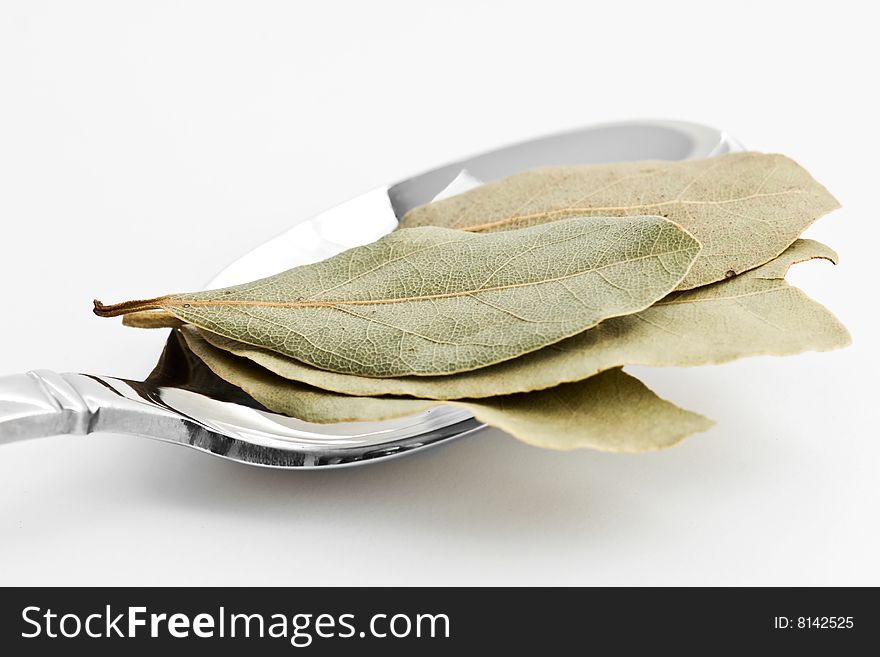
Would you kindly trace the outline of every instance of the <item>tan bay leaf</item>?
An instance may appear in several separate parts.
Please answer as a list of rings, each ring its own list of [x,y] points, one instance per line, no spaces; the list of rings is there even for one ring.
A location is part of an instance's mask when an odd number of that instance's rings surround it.
[[[635,378],[615,368],[587,380],[562,385],[548,390],[486,399],[444,402],[470,411],[480,421],[503,430],[515,438],[537,447],[561,450],[584,448],[615,452],[643,452],[672,446],[689,435],[709,429],[714,422],[660,398]],[[244,390],[255,400],[270,410],[306,421],[320,423],[346,422],[355,420],[376,421],[420,412],[436,405],[436,401],[382,397],[355,397],[325,391],[282,378],[244,359],[238,358],[211,346],[189,326],[180,330],[189,348],[220,377]]]
[[[671,447],[690,435],[708,430],[715,424],[711,419],[681,408],[659,397],[639,380],[616,367],[585,380],[562,384],[545,390],[450,403],[468,408],[480,421],[504,431],[521,441],[537,447],[559,450],[586,448],[609,452],[639,453]]]
[[[307,422],[320,423],[363,421],[380,421],[418,413],[436,405],[435,401],[407,398],[352,396],[333,393],[298,382],[283,379],[248,360],[232,356],[210,345],[190,326],[184,326],[179,331],[189,349],[219,377],[243,390],[266,408]]]
[[[400,228],[431,225],[475,231],[493,231],[520,228],[572,216],[620,216],[658,214],[670,218],[693,234],[704,248],[678,289],[688,289],[722,280],[729,272],[740,273],[769,261],[790,245],[813,221],[839,206],[836,200],[798,164],[783,155],[749,152],[726,154],[711,159],[670,162],[650,161],[537,169],[492,182],[461,194],[412,209],[400,221]]]
[[[211,291],[171,295],[107,306],[95,301],[95,314],[112,317],[154,310],[225,337],[269,350],[328,371],[376,377],[447,374],[475,369],[520,356],[594,326],[604,319],[640,311],[672,291],[687,272],[700,248],[693,236],[662,217],[639,216],[626,218],[575,218],[503,233],[480,234],[435,227],[396,231],[371,244],[354,248],[328,259],[247,284]]]
[[[580,380],[619,365],[676,366],[717,364],[748,356],[765,355],[789,355],[809,350],[824,351],[848,345],[849,333],[831,313],[782,279],[791,264],[819,257],[836,263],[837,256],[829,247],[811,240],[798,240],[778,258],[732,279],[701,288],[671,294],[646,310],[627,316],[610,319],[596,327],[522,357],[449,377],[403,377],[378,379],[326,372],[277,354],[206,332],[202,336],[216,347],[251,360],[284,377],[334,391],[354,395],[402,395],[438,399],[493,396],[549,388],[564,382]]]

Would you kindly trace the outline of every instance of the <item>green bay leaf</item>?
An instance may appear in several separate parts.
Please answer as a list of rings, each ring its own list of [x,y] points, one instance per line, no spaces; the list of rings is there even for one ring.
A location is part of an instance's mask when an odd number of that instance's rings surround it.
[[[683,229],[661,217],[640,216],[623,219],[594,217],[569,219],[515,231],[483,235],[433,226],[397,231],[369,245],[360,246],[318,263],[304,266],[254,282],[218,290],[168,296],[107,306],[95,301],[95,312],[103,317],[157,310],[216,334],[269,350],[328,371],[376,377],[449,374],[483,367],[528,353],[596,325],[601,320],[642,310],[673,290],[689,269],[699,251],[699,243]]]
[[[501,429],[519,440],[538,447],[561,450],[584,448],[615,452],[643,452],[672,446],[689,435],[709,429],[714,424],[710,420],[661,399],[638,380],[616,368],[585,380],[542,391],[482,399],[444,402],[470,411],[482,422]],[[211,346],[190,326],[180,329],[187,345],[215,374],[246,392],[256,401],[272,411],[316,423],[384,420],[420,412],[437,405],[436,401],[402,398],[349,396],[322,390],[280,377],[245,359],[238,358]]]
[[[765,263],[781,253],[816,219],[839,206],[836,200],[798,164],[783,155],[749,152],[728,154],[709,159],[674,162],[639,162],[548,168],[521,173],[479,187],[455,196],[415,208],[402,217],[400,228],[431,225],[477,231],[508,230],[578,215],[620,216],[658,214],[670,218],[693,234],[704,247],[679,289],[687,289],[723,280],[729,272],[740,273]]]
[[[828,310],[782,280],[791,264],[819,257],[836,262],[834,250],[813,240],[798,240],[780,256],[766,264],[731,279],[697,289],[672,293],[651,307],[628,316],[609,319],[598,326],[557,343],[509,361],[447,377],[419,377],[373,378],[326,372],[275,353],[203,331],[203,336],[214,346],[253,361],[279,375],[328,390],[354,395],[401,395],[437,399],[493,396],[550,388],[564,382],[582,380],[604,370],[622,365],[675,366],[719,364],[750,355],[790,355],[810,350],[827,351],[849,344],[849,333]]]

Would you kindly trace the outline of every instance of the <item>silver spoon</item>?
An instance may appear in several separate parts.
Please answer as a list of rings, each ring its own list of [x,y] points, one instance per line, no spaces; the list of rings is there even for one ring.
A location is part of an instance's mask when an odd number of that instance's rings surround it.
[[[241,462],[269,467],[306,468],[352,465],[396,456],[476,432],[483,426],[466,412],[441,405],[418,415],[377,423],[358,422],[327,425],[313,424],[266,411],[241,391],[218,379],[185,350],[173,332],[157,367],[144,382],[83,374],[62,374],[41,370],[0,378],[0,443],[64,434],[116,433],[136,435],[182,445]],[[649,159],[673,160],[710,157],[743,148],[724,132],[696,124],[662,121],[639,121],[595,126],[512,145],[424,173],[393,185],[377,188],[305,221],[233,262],[206,285],[206,289],[222,287],[260,278],[299,265],[321,260],[353,246],[369,243],[390,232],[409,209],[482,183],[536,167]]]

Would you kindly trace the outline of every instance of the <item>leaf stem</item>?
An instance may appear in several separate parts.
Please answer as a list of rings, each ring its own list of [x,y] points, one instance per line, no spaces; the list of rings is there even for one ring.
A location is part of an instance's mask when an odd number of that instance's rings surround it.
[[[94,299],[94,305],[93,312],[100,317],[114,317],[131,313],[149,310],[161,310],[163,303],[167,297],[162,297],[144,300],[134,300],[108,305],[103,304],[100,300]]]

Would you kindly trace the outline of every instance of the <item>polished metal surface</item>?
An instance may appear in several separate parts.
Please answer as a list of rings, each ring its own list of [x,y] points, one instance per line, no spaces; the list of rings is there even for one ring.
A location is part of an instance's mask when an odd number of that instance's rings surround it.
[[[0,378],[0,444],[32,438],[64,434],[88,434],[102,432],[137,435],[186,446],[243,463],[282,468],[353,465],[368,460],[391,457],[476,431],[481,427],[474,419],[459,419],[445,407],[421,415],[385,423],[351,423],[318,427],[239,403],[217,400],[192,391],[173,387],[165,388],[111,378],[77,374],[59,374],[47,371],[32,372]]]
[[[243,463],[282,468],[338,467],[390,458],[473,433],[482,426],[465,411],[439,406],[417,415],[378,423],[357,422],[328,425],[311,424],[267,411],[241,391],[214,377],[180,342],[173,332],[154,372],[143,383],[110,377],[37,371],[0,378],[0,443],[63,434],[119,433],[137,435],[186,446]],[[399,218],[411,208],[517,172],[541,166],[651,159],[673,160],[708,157],[743,149],[736,141],[718,130],[690,123],[663,121],[639,121],[596,126],[521,143],[453,163],[389,186],[377,188],[303,222],[232,263],[207,284],[208,289],[254,280],[295,266],[321,260],[346,249],[373,241],[394,229]]]

